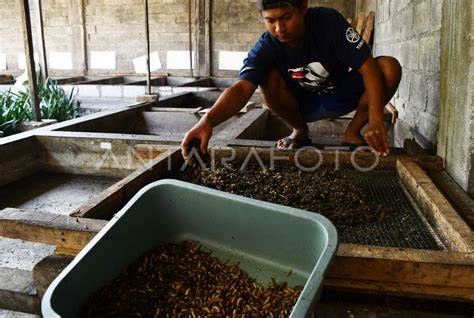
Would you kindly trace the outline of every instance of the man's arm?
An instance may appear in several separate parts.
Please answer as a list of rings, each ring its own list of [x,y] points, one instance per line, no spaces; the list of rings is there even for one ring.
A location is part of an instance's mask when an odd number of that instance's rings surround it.
[[[382,71],[373,57],[369,56],[359,69],[359,71],[362,75],[368,102],[368,107],[369,127],[364,136],[365,141],[380,154],[385,156],[389,154],[389,145],[386,131],[383,122],[383,112],[385,101],[385,96],[383,85],[383,76]]]
[[[184,158],[186,159],[188,155],[188,146],[192,141],[194,139],[200,139],[200,151],[206,154],[209,140],[212,134],[212,129],[216,126],[228,119],[240,111],[248,101],[256,90],[256,86],[252,82],[245,80],[239,80],[226,90],[222,94],[211,108],[192,129],[187,132],[181,144],[181,151]]]

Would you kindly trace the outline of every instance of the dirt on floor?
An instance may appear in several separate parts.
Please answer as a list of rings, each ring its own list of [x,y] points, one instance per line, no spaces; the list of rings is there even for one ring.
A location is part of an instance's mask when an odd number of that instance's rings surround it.
[[[370,200],[368,192],[350,180],[343,172],[325,168],[321,168],[313,172],[304,172],[293,166],[281,166],[274,169],[263,169],[258,165],[248,165],[243,170],[239,164],[231,164],[227,167],[219,167],[213,170],[189,169],[179,176],[182,180],[223,191],[256,199],[319,213],[325,216],[333,222],[340,231],[348,227],[381,219],[388,214],[393,211],[381,204],[377,204]]]

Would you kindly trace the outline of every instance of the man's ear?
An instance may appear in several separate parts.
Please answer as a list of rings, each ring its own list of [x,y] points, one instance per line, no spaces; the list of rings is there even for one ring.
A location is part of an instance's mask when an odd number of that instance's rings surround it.
[[[305,15],[308,9],[308,0],[303,0],[302,4],[301,5],[300,9],[303,15]]]

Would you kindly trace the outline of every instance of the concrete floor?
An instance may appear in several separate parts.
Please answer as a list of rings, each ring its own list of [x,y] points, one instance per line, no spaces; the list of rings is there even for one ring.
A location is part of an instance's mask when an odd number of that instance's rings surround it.
[[[105,98],[83,97],[79,97],[78,99],[80,102],[80,112],[81,116],[82,116],[102,111],[112,110],[116,110],[124,108],[129,105],[137,103],[135,98]]]
[[[76,209],[96,195],[100,193],[119,179],[110,179],[102,177],[98,177],[58,174],[40,172],[33,175],[13,183],[0,188],[0,209],[8,207],[31,211],[44,212],[66,215],[70,214]]]

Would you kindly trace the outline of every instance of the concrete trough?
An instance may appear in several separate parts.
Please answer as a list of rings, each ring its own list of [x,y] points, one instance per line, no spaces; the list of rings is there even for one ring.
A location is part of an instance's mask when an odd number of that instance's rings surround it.
[[[180,143],[185,133],[197,123],[209,107],[214,104],[221,93],[207,90],[206,92],[184,93],[169,97],[149,105],[149,107],[138,109],[134,108],[125,111],[117,112],[102,116],[99,116],[87,121],[83,121],[63,126],[57,130],[63,131],[116,134],[124,135],[125,134],[137,135],[138,139],[144,136],[153,136],[164,142]],[[226,131],[228,126],[230,128],[235,124],[240,123],[239,128],[246,122],[245,126],[254,121],[253,114],[247,113],[240,113],[214,128],[214,135],[216,136]],[[256,94],[252,99],[255,103],[259,102],[260,96]]]
[[[82,80],[71,82],[77,85],[92,85],[90,84],[99,85],[146,85],[147,83],[146,77],[130,76],[114,76],[116,77],[102,78],[96,78],[82,77]],[[180,86],[189,82],[195,81],[195,78],[187,77],[156,77],[151,79],[151,86]]]
[[[44,137],[33,137],[0,146],[0,161],[4,172],[0,177],[0,209],[13,208],[28,211],[68,215],[89,206],[96,206],[87,202],[94,201],[100,194],[110,188],[115,189],[120,180],[128,177],[138,170],[142,169],[148,162],[134,156],[133,145],[141,142],[132,140],[116,141],[106,138]],[[126,182],[133,181],[133,177]]]
[[[105,77],[101,78],[93,77],[84,77],[84,79],[73,83],[73,84],[78,85],[92,85],[90,84],[99,85],[115,85],[122,84],[126,81],[125,80],[123,76],[116,76],[112,77]]]
[[[264,114],[259,118],[250,124],[241,134],[236,137],[236,145],[253,145],[255,141],[262,141],[262,145],[270,142],[274,142],[291,134],[292,128],[280,118],[276,116],[268,110],[266,114]],[[343,140],[344,133],[352,118],[353,114],[349,114],[335,119],[322,120],[314,122],[308,123],[309,135],[315,145],[336,146],[340,145]],[[385,114],[384,118],[385,126],[388,132],[389,141],[393,146],[393,139],[394,127],[391,123],[391,114]],[[361,130],[364,132],[367,128],[367,126]]]
[[[164,77],[151,78],[150,82],[151,86],[171,86],[175,87],[184,86],[189,86],[186,84],[190,83],[195,82],[197,78],[187,77],[173,77],[168,76]],[[147,79],[142,77],[138,78],[124,77],[125,81],[122,85],[147,85]]]
[[[7,85],[14,84],[15,82],[15,78],[11,75],[0,75],[0,85]]]
[[[146,89],[146,79],[142,77],[122,77],[117,77],[97,79],[90,79],[73,83],[68,83],[63,87],[68,91],[73,89],[82,97],[94,97],[117,98],[133,98],[147,94]],[[203,87],[184,86],[186,83],[195,81],[195,78],[187,77],[158,77],[151,79],[152,93],[161,96],[169,96],[178,93],[184,92],[209,90],[211,88]]]
[[[183,108],[179,111],[169,111],[163,108],[156,108],[150,111],[145,111],[136,113],[132,112],[127,113],[116,116],[112,115],[101,118],[97,121],[92,121],[69,126],[61,128],[62,131],[84,132],[93,133],[99,133],[126,135],[133,135],[139,139],[141,137],[137,135],[148,136],[155,136],[161,140],[168,142],[180,143],[185,133],[195,125],[199,120],[201,115],[195,112],[195,108]],[[217,133],[223,130],[230,124],[242,115],[239,115],[214,128],[214,132]],[[98,124],[103,123],[103,125]]]
[[[77,77],[73,77],[55,78],[51,79],[58,84],[61,85],[71,84],[87,80],[87,77],[83,76],[75,76]]]
[[[209,78],[205,78],[199,79],[195,81],[184,84],[183,86],[200,87],[208,87],[223,88],[227,88],[231,86],[232,84],[236,82],[236,78],[221,78],[211,77]]]

